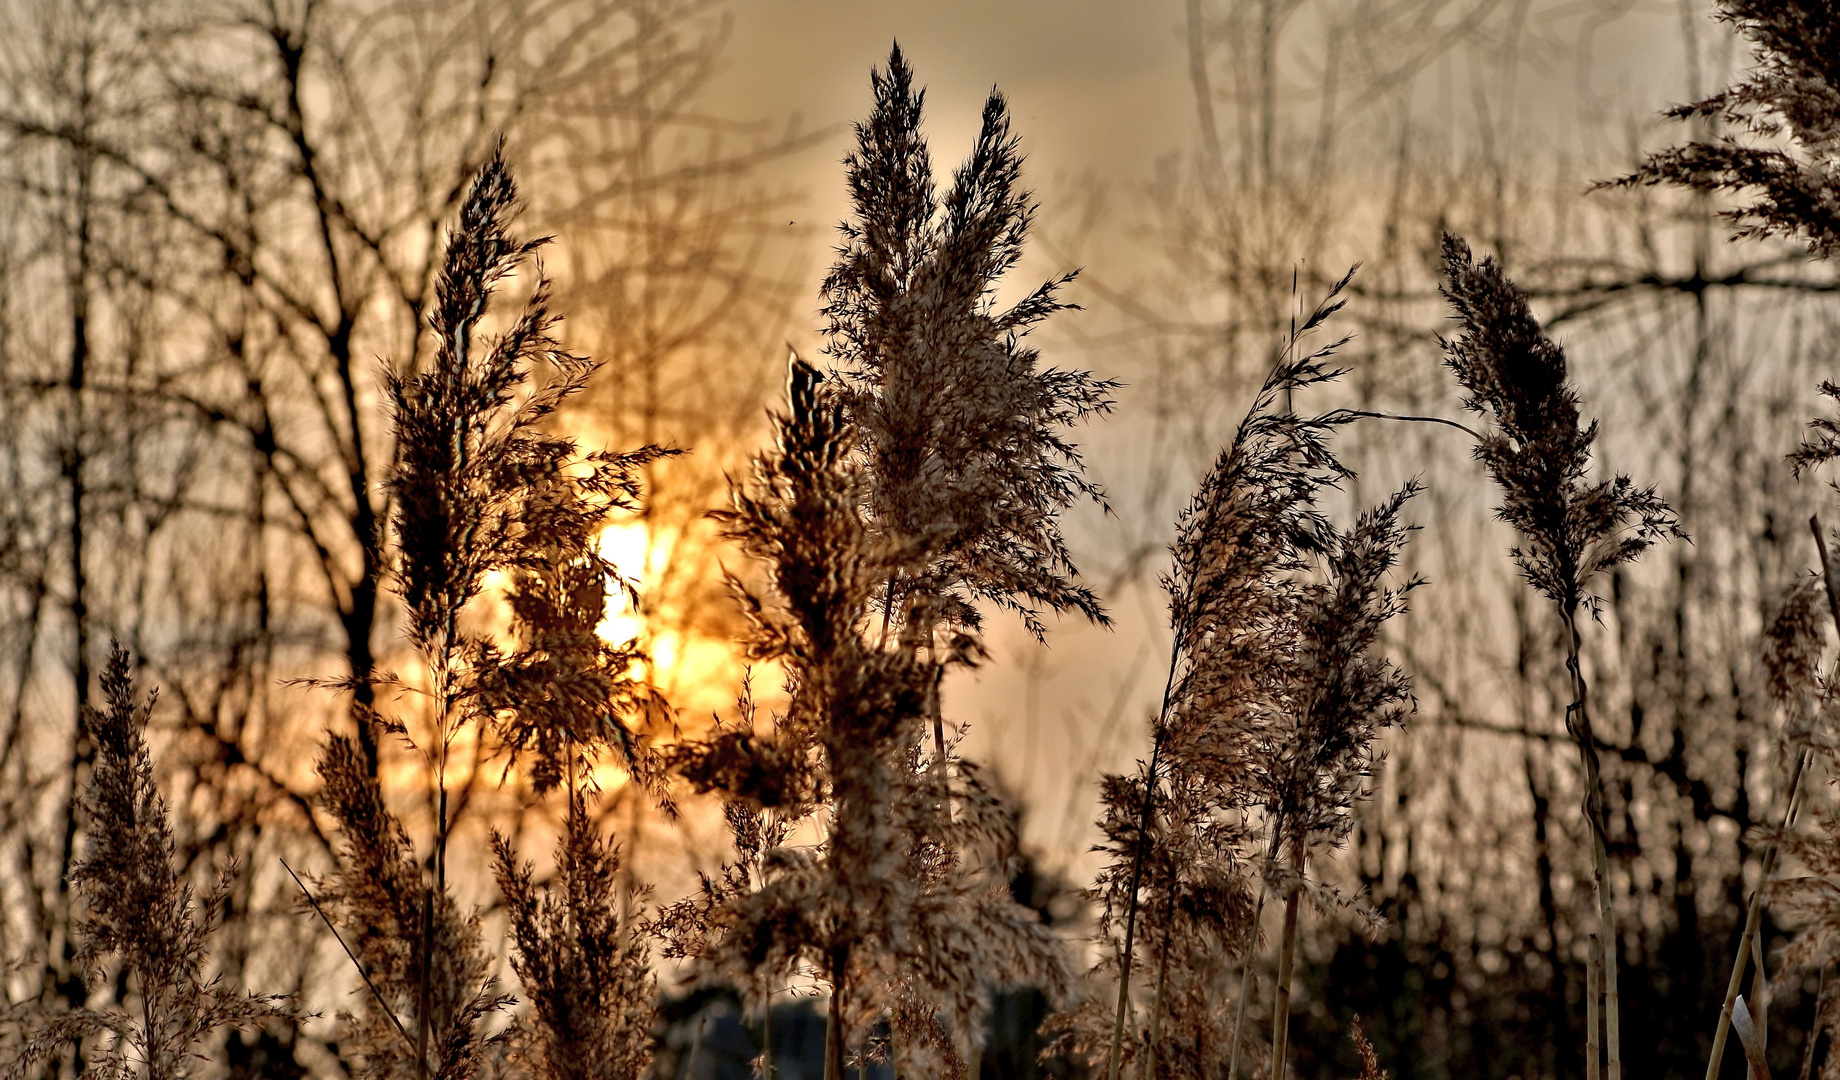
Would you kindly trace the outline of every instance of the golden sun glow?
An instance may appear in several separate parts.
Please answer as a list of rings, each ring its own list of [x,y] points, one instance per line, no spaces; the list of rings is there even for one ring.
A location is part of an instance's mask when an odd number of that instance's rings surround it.
[[[608,526],[599,537],[598,550],[639,593],[640,603],[637,608],[625,594],[608,596],[607,609],[596,631],[606,642],[621,645],[641,641],[649,659],[640,671],[662,693],[680,717],[695,723],[713,712],[732,706],[740,671],[735,643],[727,637],[700,629],[681,607],[682,600],[667,587],[675,559],[695,558],[695,553],[686,549],[695,543],[676,531],[652,528],[643,522],[633,521]]]
[[[609,526],[598,539],[599,554],[615,566],[621,576],[636,587],[644,585],[654,554],[649,529],[641,522]],[[644,618],[624,593],[608,596],[606,610],[596,630],[602,639],[612,644],[624,645],[639,637],[644,628]],[[653,660],[655,665],[664,666],[663,658],[655,654]]]
[[[648,659],[646,675],[655,686],[666,688],[682,673],[678,670],[683,651],[682,633],[659,624],[671,622],[654,618],[648,623],[648,610],[634,605],[630,597],[623,593],[608,596],[606,611],[597,629],[598,636],[612,644],[625,645],[643,637]],[[656,533],[640,521],[609,526],[600,536],[598,550],[639,593],[642,605],[651,605],[650,614],[657,615],[659,598],[645,589],[661,575],[675,548],[675,537],[667,533]]]

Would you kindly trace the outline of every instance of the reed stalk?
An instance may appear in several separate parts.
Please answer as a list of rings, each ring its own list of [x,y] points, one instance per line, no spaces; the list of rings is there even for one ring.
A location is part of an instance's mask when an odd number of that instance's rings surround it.
[[[1165,914],[1165,928],[1160,951],[1157,982],[1153,1005],[1150,1036],[1143,1076],[1143,1080],[1155,1080],[1158,1051],[1161,1042],[1164,1005],[1168,979],[1171,938],[1170,914]]]
[[[1266,865],[1286,850],[1294,868],[1287,902],[1286,978],[1295,964],[1303,869],[1311,853],[1340,846],[1376,759],[1373,740],[1405,716],[1410,689],[1402,671],[1373,652],[1383,622],[1403,610],[1406,590],[1384,585],[1408,532],[1399,515],[1418,486],[1410,484],[1343,533],[1315,505],[1320,492],[1350,475],[1328,446],[1329,435],[1354,418],[1342,412],[1301,418],[1290,407],[1291,392],[1334,380],[1340,373],[1326,364],[1340,340],[1302,356],[1298,345],[1340,308],[1351,270],[1289,335],[1251,408],[1178,520],[1172,571],[1164,578],[1173,629],[1168,681],[1153,726],[1152,754],[1135,777],[1107,777],[1105,829],[1114,858],[1106,880],[1109,911],[1124,916],[1105,1076],[1117,1080],[1123,1067],[1123,1030],[1132,999],[1138,909],[1149,872],[1152,825],[1167,818],[1167,832],[1157,834],[1155,886],[1210,897],[1207,912],[1181,907],[1182,917],[1213,926],[1212,941],[1251,937],[1241,983],[1248,983],[1256,930],[1242,926],[1254,903],[1253,889],[1242,886],[1247,848],[1264,835]],[[1198,1047],[1208,1021],[1192,1011],[1159,957],[1149,1034],[1154,1045],[1169,1024],[1178,1024],[1182,1047]],[[1248,992],[1243,990],[1229,1055],[1235,1076]],[[1146,1056],[1153,1074],[1169,1048],[1153,1045]],[[1274,1023],[1288,1016],[1288,984]],[[1218,1046],[1227,1033],[1207,1031],[1206,1043]]]
[[[1152,820],[1155,788],[1164,741],[1165,722],[1176,681],[1182,635],[1177,634],[1174,641],[1145,784],[1128,893],[1125,935],[1120,962],[1119,990],[1108,1059],[1107,1080],[1118,1080],[1120,1072],[1122,1040],[1129,995],[1135,928],[1147,840]]]
[[[1122,1040],[1129,995],[1135,928],[1144,857],[1144,839],[1152,812],[1155,777],[1159,762],[1162,741],[1160,737],[1154,743],[1145,790],[1139,835],[1128,898],[1125,936],[1120,963],[1119,990],[1107,1067],[1108,1080],[1117,1080],[1120,1074]]]
[[[1598,915],[1598,932],[1594,937],[1593,950],[1601,955],[1602,1003],[1607,1080],[1621,1080],[1620,1017],[1617,970],[1619,965],[1618,930],[1610,888],[1602,778],[1595,737],[1588,710],[1588,689],[1581,666],[1581,637],[1574,609],[1560,612],[1568,646],[1565,664],[1574,697],[1567,709],[1567,725],[1579,747],[1586,778],[1586,818],[1592,837],[1593,892]],[[1588,999],[1593,1005],[1598,1001],[1598,988],[1594,986]],[[1595,1037],[1597,1028],[1593,1025],[1590,1037]]]
[[[1602,1048],[1600,1037],[1602,1023],[1601,1010],[1602,956],[1599,932],[1593,931],[1588,937],[1586,964],[1586,986],[1585,990],[1587,1019],[1586,1046],[1586,1080],[1599,1080],[1602,1067]]]
[[[1243,961],[1229,1060],[1228,1080],[1236,1080],[1247,1000],[1250,994],[1252,963],[1256,950],[1258,933],[1267,892],[1261,884],[1254,910]]]
[[[846,991],[845,976],[849,961],[849,949],[845,947],[833,954],[832,990],[827,1011],[824,1080],[846,1080],[845,1044],[846,1028],[842,1008]]]
[[[762,1080],[774,1080],[774,1065],[772,1035],[771,1001],[769,995],[762,1027],[762,1041],[761,1070]]]
[[[1582,422],[1580,397],[1569,381],[1565,351],[1545,334],[1524,297],[1492,257],[1476,261],[1463,239],[1446,233],[1443,242],[1444,282],[1441,289],[1464,329],[1457,339],[1442,339],[1448,365],[1467,394],[1464,408],[1492,418],[1497,428],[1478,437],[1475,454],[1504,494],[1496,513],[1527,541],[1510,553],[1531,586],[1552,601],[1564,634],[1570,698],[1565,714],[1567,732],[1578,745],[1585,775],[1584,816],[1592,837],[1592,870],[1600,937],[1594,951],[1602,954],[1604,1053],[1608,1080],[1621,1080],[1620,1001],[1618,990],[1619,938],[1609,875],[1604,790],[1581,659],[1580,608],[1595,614],[1601,601],[1589,591],[1593,576],[1636,559],[1659,539],[1683,537],[1674,513],[1652,488],[1639,488],[1626,475],[1588,483],[1597,424]],[[1587,992],[1587,1002],[1599,1000],[1595,984]]]
[[[1303,848],[1298,844],[1292,849],[1292,877],[1287,888],[1285,912],[1280,947],[1277,981],[1274,990],[1274,1006],[1272,1052],[1269,1076],[1272,1080],[1284,1080],[1287,1060],[1291,983],[1299,916],[1304,858]]]
[[[1781,824],[1776,835],[1767,842],[1760,880],[1750,899],[1745,922],[1716,1027],[1706,1075],[1707,1080],[1717,1080],[1728,1039],[1736,1000],[1741,991],[1747,961],[1760,929],[1764,895],[1775,873],[1780,853],[1779,839],[1794,822],[1801,784],[1812,752],[1806,745],[1797,751]],[[1819,518],[1815,514],[1809,521],[1821,563],[1824,590],[1836,628],[1840,631],[1840,592],[1836,592],[1829,552]]]

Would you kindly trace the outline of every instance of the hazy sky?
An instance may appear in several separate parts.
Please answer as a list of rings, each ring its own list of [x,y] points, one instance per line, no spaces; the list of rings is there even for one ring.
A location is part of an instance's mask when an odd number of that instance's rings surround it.
[[[978,108],[991,86],[1000,86],[1012,102],[1017,123],[1037,152],[1065,166],[1100,165],[1099,156],[1121,155],[1140,160],[1172,147],[1187,131],[1178,129],[1189,115],[1181,33],[1182,7],[1168,0],[892,0],[744,0],[733,7],[736,18],[728,68],[715,89],[717,95],[767,115],[799,114],[819,125],[850,120],[866,111],[869,67],[885,63],[891,42],[898,39],[928,89],[935,138],[945,144],[964,143],[975,130]]]
[[[945,171],[961,160],[975,134],[982,102],[994,84],[1006,95],[1031,164],[1030,183],[1039,187],[1059,174],[1092,171],[1108,177],[1141,174],[1158,155],[1175,150],[1187,139],[1193,111],[1185,72],[1182,4],[1175,0],[743,0],[733,5],[734,23],[727,61],[708,98],[729,114],[779,119],[797,114],[805,128],[841,126],[866,114],[870,103],[869,70],[886,62],[891,42],[898,39],[927,90],[928,125],[937,170]],[[812,211],[833,222],[843,211],[840,159],[849,139],[841,129],[821,150],[802,157],[792,173],[808,192]]]
[[[1185,4],[1172,0],[736,0],[727,57],[706,98],[722,115],[776,120],[797,116],[805,128],[839,127],[864,115],[870,104],[868,70],[885,63],[891,41],[899,40],[927,91],[929,133],[937,168],[944,172],[960,160],[975,132],[981,103],[994,84],[1007,96],[1032,167],[1029,182],[1040,189],[1062,175],[1089,173],[1116,183],[1146,176],[1157,158],[1193,145],[1195,113],[1187,72]],[[1653,111],[1686,95],[1680,60],[1683,25],[1690,20],[1703,46],[1723,35],[1694,1],[1532,3],[1523,24],[1525,74],[1518,92],[1537,114],[1571,113],[1583,95],[1614,109],[1616,103],[1653,102]],[[841,130],[819,151],[802,157],[791,170],[829,222],[843,212],[839,159],[849,140]],[[1309,41],[1298,25],[1289,37]],[[1454,107],[1463,107],[1460,77]]]
[[[797,115],[803,128],[831,130],[823,145],[778,164],[768,175],[803,192],[797,215],[810,247],[809,313],[833,225],[847,213],[839,161],[852,142],[846,126],[870,110],[869,70],[886,62],[891,41],[898,39],[927,92],[927,132],[937,174],[944,178],[969,149],[984,98],[994,84],[1006,94],[1028,162],[1024,180],[1043,198],[1043,222],[1051,228],[1069,193],[1062,181],[1086,174],[1121,191],[1104,226],[1113,236],[1102,257],[1081,251],[1088,275],[1117,281],[1132,261],[1157,257],[1132,229],[1141,208],[1129,190],[1150,175],[1158,159],[1194,146],[1197,126],[1187,69],[1184,0],[736,0],[726,60],[706,99],[719,115],[783,121]],[[1552,138],[1575,149],[1583,137],[1623,153],[1629,135],[1689,92],[1682,57],[1689,37],[1716,63],[1715,43],[1724,37],[1695,0],[1537,0],[1467,42],[1469,49],[1428,74],[1415,105],[1436,126],[1461,129],[1485,109],[1513,113],[1519,139]],[[1100,767],[1123,767],[1142,742],[1144,698],[1161,686],[1160,601],[1153,593],[1114,598],[1121,627],[1111,634],[1067,622],[1054,628],[1047,650],[1027,642],[1004,620],[992,621],[993,662],[949,693],[948,711],[974,727],[967,751],[1017,781],[1036,805],[1035,836],[1047,844],[1078,842],[1091,815],[1089,778]],[[1105,458],[1111,435],[1088,430],[1077,435],[1097,472],[1130,474]],[[1109,359],[1087,355],[1046,334],[1049,362],[1103,367]],[[1476,79],[1476,68],[1512,51],[1517,61],[1514,79]],[[1287,61],[1307,69],[1314,38],[1299,25]],[[1504,101],[1473,98],[1474,85],[1510,86]],[[815,318],[789,332],[803,346],[815,344]],[[1135,421],[1128,387],[1113,427]],[[1067,318],[1103,319],[1104,302],[1075,293],[1095,310]],[[1015,276],[1036,281],[1046,264],[1027,264]],[[1114,700],[1130,702],[1113,720]]]

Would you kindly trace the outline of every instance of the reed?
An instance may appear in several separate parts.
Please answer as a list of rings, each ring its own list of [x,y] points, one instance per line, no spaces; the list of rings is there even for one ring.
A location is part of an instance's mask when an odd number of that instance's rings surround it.
[[[1669,118],[1697,123],[1697,138],[1649,155],[1634,172],[1609,182],[1610,186],[1667,185],[1732,197],[1735,204],[1723,212],[1737,238],[1779,237],[1800,242],[1815,258],[1830,259],[1840,252],[1840,76],[1832,61],[1840,51],[1840,21],[1825,0],[1718,0],[1715,13],[1751,44],[1753,62],[1733,85],[1706,98],[1669,109]]]
[[[787,413],[775,415],[776,448],[755,458],[752,477],[734,486],[731,507],[719,515],[728,534],[764,563],[765,588],[738,587],[755,622],[750,654],[786,669],[791,700],[766,731],[731,730],[691,752],[686,774],[727,792],[737,836],[757,835],[747,813],[776,812],[767,827],[777,833],[789,820],[826,810],[828,837],[817,852],[776,847],[705,891],[692,914],[713,932],[693,944],[707,971],[749,986],[784,986],[811,972],[829,989],[828,1072],[840,1078],[857,1035],[879,1014],[920,1009],[898,1046],[904,1075],[962,1058],[952,1044],[981,1029],[991,990],[1016,984],[1057,990],[1067,982],[1059,941],[1004,886],[1017,843],[1013,818],[970,763],[961,763],[948,794],[941,772],[923,766],[919,746],[937,665],[970,660],[958,652],[922,659],[911,610],[898,648],[882,648],[871,616],[874,598],[892,575],[915,565],[912,549],[874,535],[860,509],[868,480],[852,450],[857,443],[846,411],[829,378],[795,358],[790,371]]]
[[[137,698],[129,654],[116,642],[99,680],[105,707],[82,709],[84,733],[95,743],[95,761],[80,803],[88,824],[82,856],[72,866],[70,884],[84,906],[75,928],[80,944],[77,956],[89,985],[99,988],[118,971],[129,996],[114,1003],[80,1007],[28,1018],[29,1033],[4,1069],[7,1080],[22,1080],[75,1044],[85,1044],[88,1069],[102,1076],[142,1075],[148,1080],[174,1080],[187,1075],[205,1042],[224,1029],[251,1031],[270,1021],[299,1021],[302,1013],[285,997],[236,992],[209,974],[209,944],[237,868],[224,866],[210,891],[198,896],[178,870],[168,809],[157,788],[145,732],[157,695]]]
[[[1023,159],[1004,96],[994,90],[985,101],[974,147],[943,193],[937,190],[928,145],[921,131],[925,97],[897,43],[884,70],[872,72],[873,107],[843,164],[853,212],[839,227],[837,257],[822,285],[826,351],[836,364],[837,388],[867,480],[866,523],[876,539],[915,550],[914,565],[881,585],[875,603],[885,621],[923,610],[947,628],[979,629],[978,601],[1014,612],[1038,639],[1045,633],[1044,614],[1075,612],[1103,625],[1110,622],[1097,595],[1081,582],[1062,535],[1058,514],[1082,501],[1103,501],[1066,429],[1109,412],[1117,385],[1084,371],[1044,367],[1028,336],[1054,315],[1076,307],[1061,296],[1078,271],[1048,279],[1007,308],[995,304],[994,293],[1021,258],[1038,209],[1021,182]]]
[[[555,851],[556,876],[546,887],[534,884],[531,864],[520,864],[508,840],[494,835],[497,878],[509,918],[513,966],[532,1011],[519,1036],[519,1050],[532,1075],[547,1080],[641,1080],[651,1068],[656,987],[647,936],[622,917],[618,851],[603,842],[589,812],[589,791],[571,785],[564,832]]]
[[[1639,488],[1623,475],[1592,483],[1587,478],[1597,425],[1580,423],[1580,399],[1568,380],[1564,351],[1543,334],[1526,301],[1491,257],[1476,263],[1464,240],[1446,233],[1443,242],[1443,292],[1464,330],[1456,339],[1441,339],[1449,368],[1467,394],[1463,407],[1492,420],[1496,428],[1479,438],[1474,453],[1503,495],[1496,515],[1516,530],[1525,545],[1509,552],[1527,582],[1554,605],[1564,643],[1570,695],[1564,722],[1580,752],[1585,790],[1584,814],[1591,839],[1605,1038],[1604,1059],[1609,1080],[1622,1078],[1620,994],[1618,989],[1619,933],[1611,887],[1603,782],[1582,657],[1581,613],[1596,616],[1601,600],[1590,591],[1590,580],[1603,571],[1635,560],[1657,540],[1683,536],[1671,510],[1652,488]],[[1599,1060],[1590,1046],[1586,1062]],[[1595,988],[1586,997],[1599,1000]]]
[[[1206,1076],[1222,1060],[1236,1073],[1250,969],[1265,889],[1286,898],[1270,1068],[1282,1075],[1290,974],[1303,894],[1338,903],[1334,890],[1305,878],[1307,860],[1340,844],[1375,763],[1375,737],[1402,717],[1410,699],[1402,673],[1372,653],[1381,624],[1403,609],[1403,590],[1382,585],[1407,534],[1399,513],[1416,488],[1411,485],[1344,533],[1317,506],[1322,493],[1350,475],[1328,446],[1332,433],[1355,418],[1345,410],[1303,417],[1289,407],[1297,394],[1339,377],[1328,361],[1346,339],[1306,353],[1302,346],[1341,306],[1350,271],[1291,333],[1242,423],[1179,519],[1167,578],[1173,653],[1149,757],[1134,776],[1107,776],[1102,792],[1108,864],[1099,881],[1107,971],[1117,979],[1116,1002],[1099,1036],[1094,1009],[1065,1019],[1069,1050],[1102,1051],[1107,1075],[1116,1078],[1141,1053],[1147,1075]],[[1147,1035],[1125,1036],[1137,941],[1147,931],[1157,950]],[[1239,957],[1242,993],[1232,1013],[1206,986]],[[1166,960],[1178,947],[1185,962],[1172,968]]]
[[[640,780],[658,780],[641,732],[647,713],[663,706],[633,672],[641,653],[602,641],[596,633],[609,593],[632,589],[594,547],[613,514],[636,509],[643,467],[673,452],[650,446],[631,452],[583,452],[547,425],[558,406],[584,389],[597,364],[562,347],[538,255],[546,239],[518,239],[511,230],[521,202],[501,144],[473,178],[445,244],[427,327],[438,343],[428,370],[384,375],[398,457],[390,484],[396,560],[392,580],[404,607],[404,635],[426,677],[418,686],[383,672],[372,683],[426,704],[422,718],[369,711],[370,721],[397,734],[426,765],[435,823],[426,868],[351,739],[333,735],[321,757],[322,801],[340,825],[339,862],[326,906],[380,996],[355,1029],[369,1075],[472,1076],[505,1033],[488,1034],[484,1021],[516,1000],[497,989],[475,915],[463,914],[448,882],[449,756],[464,732],[495,746],[511,764],[527,760],[537,795],[567,781],[568,815],[560,867],[563,896],[544,902],[506,844],[497,845],[498,869],[513,914],[514,966],[530,973],[541,1038],[532,1058],[547,1075],[565,1075],[591,1061],[557,1043],[558,1031],[587,1040],[594,1067],[636,1076],[631,1031],[605,999],[563,993],[588,976],[633,980],[631,946],[595,937],[608,928],[610,856],[599,846],[585,815],[593,765],[611,752]],[[514,644],[507,650],[489,633],[468,629],[463,619],[495,571],[508,577]],[[489,331],[498,292],[522,273],[534,270],[524,298],[498,332]],[[403,1054],[396,1030],[414,1030],[412,1053]]]
[[[774,830],[824,809],[830,835],[819,861],[730,869],[682,914],[688,927],[720,926],[719,942],[698,931],[673,947],[696,953],[747,986],[789,977],[802,968],[817,972],[831,992],[826,1075],[841,1078],[852,1035],[878,1014],[892,1018],[897,1068],[962,1070],[975,1057],[992,988],[1025,982],[1052,990],[1067,982],[1058,944],[994,883],[1015,853],[1014,823],[972,764],[955,758],[939,696],[944,672],[982,657],[980,601],[1015,612],[1038,638],[1044,612],[1075,611],[1104,623],[1097,596],[1080,582],[1057,523],[1060,510],[1098,496],[1063,429],[1109,408],[1112,385],[1084,373],[1041,368],[1026,335],[1067,304],[1057,296],[1072,275],[1052,279],[1006,309],[991,300],[1000,279],[1018,260],[1034,214],[1003,97],[990,95],[972,153],[943,194],[935,190],[929,150],[920,130],[924,96],[898,46],[871,79],[874,105],[844,163],[853,209],[822,291],[831,374],[794,360],[776,451],[760,457],[721,518],[730,535],[769,569],[766,591],[740,590],[757,624],[752,655],[784,665],[793,702],[768,734],[737,728],[683,758],[687,775],[738,803],[733,822],[771,811]],[[809,931],[790,949],[755,939],[752,965],[736,962],[732,942],[769,929],[783,943],[795,924]],[[810,906],[794,916],[795,894]]]

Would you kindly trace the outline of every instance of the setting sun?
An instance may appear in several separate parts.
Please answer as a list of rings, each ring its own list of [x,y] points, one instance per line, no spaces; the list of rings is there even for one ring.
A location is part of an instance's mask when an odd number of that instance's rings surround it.
[[[673,558],[681,556],[678,534],[655,531],[642,521],[611,525],[599,536],[599,551],[639,595],[637,606],[627,594],[610,595],[597,632],[604,641],[622,646],[640,640],[647,655],[646,676],[681,711],[701,714],[730,696],[725,690],[709,701],[698,691],[728,684],[718,676],[734,662],[732,643],[698,634],[686,625],[681,609],[665,593],[661,583]]]
[[[643,589],[653,558],[661,561],[668,556],[669,543],[659,545],[660,550],[654,551],[650,530],[641,521],[610,526],[599,536],[599,554],[613,564],[622,578],[636,589]],[[613,644],[625,644],[639,638],[645,628],[643,615],[625,593],[608,596],[606,611],[596,630],[601,638]],[[659,667],[669,666],[663,654],[654,652],[653,663]]]

